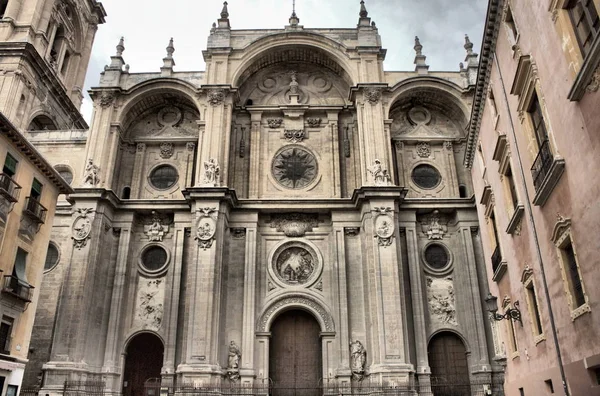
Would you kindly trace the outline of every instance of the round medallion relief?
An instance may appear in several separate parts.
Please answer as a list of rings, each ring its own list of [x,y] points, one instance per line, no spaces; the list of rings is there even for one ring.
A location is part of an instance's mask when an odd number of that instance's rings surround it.
[[[291,189],[301,189],[306,187],[312,183],[316,178],[318,174],[318,165],[315,156],[308,151],[300,147],[293,146],[285,148],[278,153],[273,160],[272,169],[272,174],[276,181],[284,187]]]
[[[314,281],[318,276],[321,271],[321,265],[317,254],[315,250],[306,244],[299,242],[285,243],[277,249],[272,257],[270,272],[279,284],[297,286],[306,285]]]

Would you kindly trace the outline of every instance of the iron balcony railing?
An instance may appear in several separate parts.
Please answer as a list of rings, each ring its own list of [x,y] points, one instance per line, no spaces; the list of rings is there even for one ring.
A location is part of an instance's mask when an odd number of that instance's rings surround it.
[[[4,173],[0,173],[0,192],[8,201],[13,202],[17,202],[20,194],[21,186],[16,183],[9,175]]]
[[[499,245],[498,247],[497,245],[491,257],[493,272],[495,273],[499,267],[502,261],[502,257],[500,249]]]
[[[27,197],[26,199],[25,214],[32,218],[35,222],[44,224],[46,218],[47,210],[41,203],[32,197]]]
[[[24,301],[28,303],[32,301],[34,287],[21,280],[15,276],[11,275],[4,275],[4,282],[2,290],[3,293],[7,293]]]
[[[552,166],[553,160],[553,155],[551,151],[549,141],[547,140],[542,143],[539,152],[535,160],[531,169],[533,180],[533,184],[537,192],[540,189],[546,177],[549,173]]]

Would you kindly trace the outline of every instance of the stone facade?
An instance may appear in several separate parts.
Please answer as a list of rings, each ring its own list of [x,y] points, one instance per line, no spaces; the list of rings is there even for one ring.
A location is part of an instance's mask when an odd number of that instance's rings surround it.
[[[292,310],[307,311],[319,326],[320,373],[314,382],[350,386],[368,378],[371,383],[403,384],[417,379],[423,390],[448,367],[430,365],[431,342],[450,336],[461,345],[465,370],[462,380],[479,380],[481,390],[502,377],[492,359],[492,329],[482,307],[487,288],[478,219],[469,172],[463,163],[478,63],[468,38],[466,64],[457,72],[430,73],[418,40],[415,72],[384,72],[385,49],[363,3],[357,29],[303,29],[295,13],[283,30],[232,30],[226,4],[209,37],[205,56],[207,72],[174,72],[172,40],[160,73],[129,74],[123,57],[125,44],[122,40],[92,93],[96,115],[88,132],[30,133],[40,151],[58,164],[73,167],[75,193],[58,208],[52,239],[61,249],[61,263],[46,275],[40,296],[45,302],[36,316],[35,350],[25,379],[31,383],[43,371],[43,394],[61,393],[65,380],[102,379],[108,391],[128,394],[134,380],[133,347],[139,339],[152,334],[163,347],[158,374],[164,382],[218,385],[232,381],[244,384],[265,384],[274,371],[288,362],[273,361],[276,334],[271,332],[281,316]],[[61,155],[66,149],[73,153],[66,164]]]
[[[475,106],[470,126],[466,163],[471,169],[476,198],[480,202],[479,218],[482,226],[482,237],[491,292],[498,297],[500,315],[519,304],[522,322],[503,320],[497,323],[496,361],[507,365],[505,390],[507,395],[545,395],[551,393],[570,395],[598,394],[600,373],[600,346],[597,342],[599,325],[596,311],[600,295],[595,286],[598,276],[598,243],[595,235],[599,229],[600,210],[597,203],[600,180],[596,171],[599,159],[597,72],[600,61],[599,34],[592,31],[588,49],[576,31],[598,22],[596,10],[600,10],[600,1],[579,2],[555,1],[546,2],[500,1],[492,0],[490,4],[482,54],[482,66],[475,94]],[[575,30],[578,10],[584,10],[582,25]]]

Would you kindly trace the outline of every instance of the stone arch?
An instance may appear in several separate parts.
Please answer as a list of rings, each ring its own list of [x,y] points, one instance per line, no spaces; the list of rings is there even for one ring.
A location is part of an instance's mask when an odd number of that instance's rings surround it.
[[[411,95],[420,92],[426,92],[436,96],[438,101],[447,108],[450,113],[460,118],[464,125],[468,122],[470,115],[470,107],[463,99],[464,90],[459,86],[449,81],[440,78],[427,76],[429,77],[416,77],[408,79],[398,83],[390,89],[389,107],[387,108],[388,117],[391,118],[393,112],[401,103],[403,99],[410,98]]]
[[[121,350],[121,353],[126,353],[127,348],[133,339],[137,336],[145,333],[150,334],[157,337],[162,343],[164,348],[166,344],[165,341],[161,335],[154,331],[148,330],[137,330],[139,331],[135,331],[128,335],[123,343]]]
[[[451,328],[444,327],[438,329],[434,332],[429,335],[427,342],[428,345],[434,337],[442,333],[451,333],[459,338],[463,343],[465,347],[466,353],[468,356],[471,352],[471,348],[469,343],[466,337],[460,332],[455,329]]]
[[[279,33],[266,36],[254,41],[244,48],[245,54],[242,61],[233,72],[231,76],[231,82],[234,87],[239,87],[252,71],[252,66],[257,65],[263,65],[266,61],[268,65],[269,56],[276,52],[287,48],[292,49],[299,49],[304,48],[314,50],[319,56],[323,56],[321,62],[326,61],[330,61],[338,67],[337,72],[345,79],[349,86],[355,86],[357,79],[356,74],[347,55],[345,47],[341,44],[319,34],[307,32],[296,32],[292,33]],[[316,56],[312,61],[319,60]]]
[[[146,112],[151,110],[159,106],[168,104],[169,100],[175,98],[195,110],[199,119],[202,118],[201,110],[196,97],[197,90],[190,84],[181,80],[163,79],[157,79],[138,84],[130,89],[122,96],[125,102],[116,118],[123,130],[127,130],[137,118]]]
[[[335,332],[335,327],[333,318],[326,306],[315,298],[311,296],[303,294],[288,294],[280,297],[273,301],[268,305],[260,316],[256,327],[258,332],[265,332],[270,331],[271,326],[275,318],[281,313],[291,309],[298,309],[306,311],[312,314],[316,319],[321,327],[321,332]]]
[[[39,111],[32,114],[29,122],[27,124],[27,131],[48,130],[58,130],[59,128],[55,118],[52,117],[47,113],[43,111]]]

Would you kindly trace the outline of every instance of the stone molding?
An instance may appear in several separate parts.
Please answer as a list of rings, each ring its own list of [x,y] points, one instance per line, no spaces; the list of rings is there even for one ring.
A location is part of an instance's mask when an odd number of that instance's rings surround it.
[[[298,294],[285,295],[271,303],[260,316],[257,325],[256,332],[266,332],[270,330],[270,326],[274,318],[282,311],[293,307],[303,308],[315,315],[321,327],[321,331],[333,332],[335,329],[333,317],[321,302],[311,296]]]

